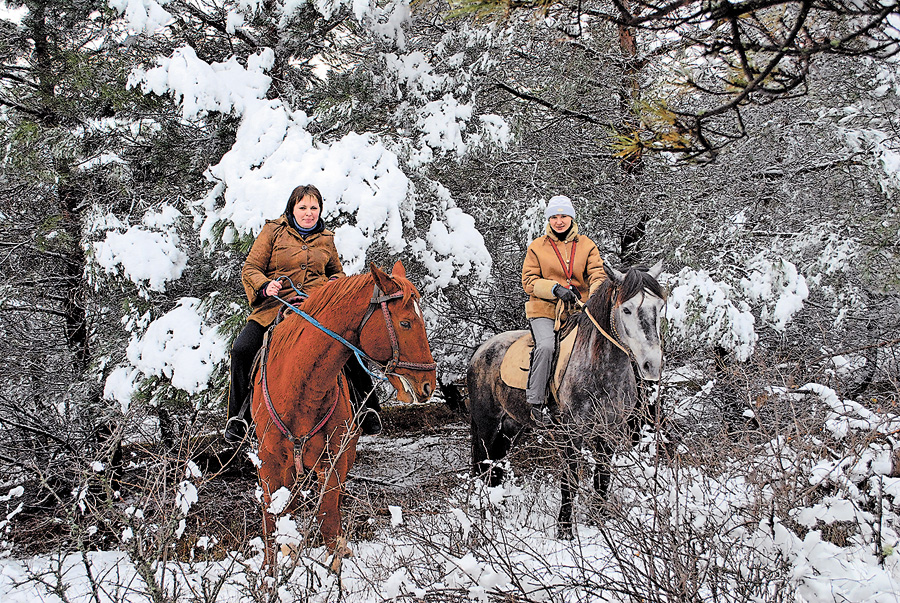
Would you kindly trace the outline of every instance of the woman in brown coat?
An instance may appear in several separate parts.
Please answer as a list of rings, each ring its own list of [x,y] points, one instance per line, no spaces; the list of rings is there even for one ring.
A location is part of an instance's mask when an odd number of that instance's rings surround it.
[[[231,358],[231,382],[228,405],[228,419],[224,435],[226,442],[233,444],[241,443],[247,433],[250,417],[248,398],[251,390],[250,371],[253,360],[262,343],[265,331],[276,318],[282,304],[274,295],[286,299],[295,295],[287,281],[275,280],[284,275],[301,291],[308,292],[330,280],[345,276],[334,241],[334,233],[325,228],[321,215],[323,200],[320,191],[313,185],[297,186],[291,194],[282,216],[275,220],[267,221],[254,243],[243,266],[241,280],[252,311],[245,326],[233,343]],[[367,379],[371,389],[371,379],[354,360],[350,381],[358,386]],[[363,431],[369,433],[381,431],[377,415],[365,414]],[[371,396],[367,404],[378,405]]]
[[[555,324],[556,310],[559,303],[574,304],[576,300],[585,301],[605,278],[602,258],[592,239],[578,233],[574,209],[568,197],[559,195],[551,198],[545,211],[547,221],[546,234],[534,240],[528,247],[522,270],[522,284],[529,298],[526,304],[526,314],[535,343],[526,392],[526,400],[531,406],[531,417],[537,424],[545,425],[551,424],[551,416],[546,406],[547,390],[555,344]]]

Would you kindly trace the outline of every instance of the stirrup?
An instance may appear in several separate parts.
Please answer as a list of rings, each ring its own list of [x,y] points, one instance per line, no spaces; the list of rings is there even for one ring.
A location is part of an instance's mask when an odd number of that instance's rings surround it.
[[[373,409],[366,407],[364,407],[358,418],[358,425],[363,435],[376,435],[381,433],[383,429],[383,425],[381,421],[379,413]]]
[[[242,443],[248,438],[249,426],[245,420],[239,416],[228,418],[223,435],[225,442],[231,445],[237,445]]]

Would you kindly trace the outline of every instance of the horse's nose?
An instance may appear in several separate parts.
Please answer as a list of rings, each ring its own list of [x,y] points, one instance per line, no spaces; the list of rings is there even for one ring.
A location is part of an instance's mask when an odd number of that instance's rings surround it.
[[[660,380],[662,364],[662,358],[657,358],[651,357],[644,360],[639,366],[640,378],[647,381],[655,381]]]
[[[432,392],[432,387],[430,383],[426,381],[423,385],[423,392],[426,397],[430,397]]]

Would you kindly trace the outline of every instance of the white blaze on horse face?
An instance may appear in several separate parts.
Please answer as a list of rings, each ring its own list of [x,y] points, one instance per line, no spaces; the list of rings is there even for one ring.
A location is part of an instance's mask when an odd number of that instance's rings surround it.
[[[659,380],[662,368],[662,352],[660,332],[660,323],[664,300],[645,291],[620,304],[613,311],[614,327],[621,342],[632,353],[633,361],[637,364],[639,376],[644,380],[653,381]]]
[[[402,402],[415,403],[419,402],[415,389],[406,377],[397,373],[391,373],[388,377],[390,383],[398,393],[398,400]],[[404,391],[409,398],[406,400],[402,400],[400,392]],[[396,386],[399,381],[400,387]]]
[[[416,313],[423,322],[424,324],[424,318],[421,310],[417,300],[413,300],[414,306],[414,308]]]

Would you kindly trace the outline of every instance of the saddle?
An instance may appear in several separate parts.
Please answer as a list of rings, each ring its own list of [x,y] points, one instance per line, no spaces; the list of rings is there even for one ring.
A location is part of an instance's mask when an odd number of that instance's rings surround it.
[[[527,387],[532,351],[534,347],[534,342],[531,333],[526,333],[512,344],[505,354],[500,367],[500,378],[507,386],[517,389],[525,390]],[[577,326],[572,325],[573,321],[569,321],[571,327],[557,332],[556,350],[550,388],[551,392],[554,397],[567,367],[577,335]]]

